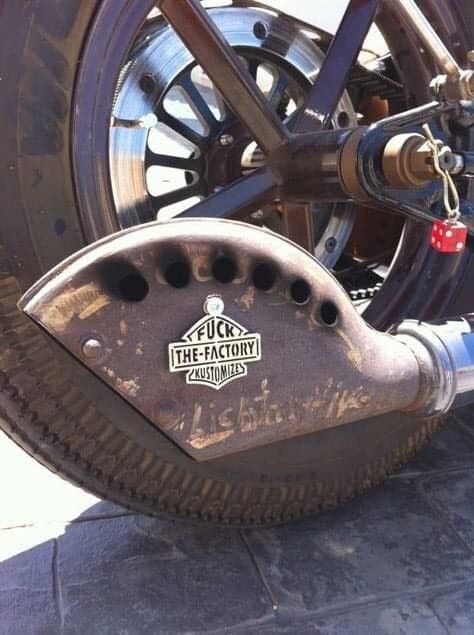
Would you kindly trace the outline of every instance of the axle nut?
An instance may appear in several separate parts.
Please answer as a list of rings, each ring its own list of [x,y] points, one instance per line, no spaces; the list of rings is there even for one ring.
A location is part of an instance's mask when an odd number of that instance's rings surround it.
[[[225,147],[233,145],[234,141],[234,137],[232,135],[228,134],[224,134],[220,137],[219,141],[220,145]]]
[[[424,136],[415,133],[397,135],[390,139],[385,147],[382,160],[382,166],[385,177],[391,186],[405,188],[421,187],[434,180],[437,176],[432,161],[432,152]]]

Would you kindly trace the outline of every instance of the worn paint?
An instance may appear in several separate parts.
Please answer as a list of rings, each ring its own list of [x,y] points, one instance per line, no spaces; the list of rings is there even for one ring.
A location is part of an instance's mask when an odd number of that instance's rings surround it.
[[[255,301],[256,292],[256,288],[253,286],[249,286],[246,290],[236,301],[236,302],[243,312],[247,312],[251,309]]]
[[[344,388],[342,383],[329,378],[324,388],[316,386],[311,394],[301,399],[293,398],[287,403],[273,399],[266,380],[262,380],[260,392],[253,397],[241,397],[238,408],[228,407],[221,412],[214,412],[204,404],[195,403],[191,425],[184,425],[189,431],[189,442],[195,447],[194,441],[198,439],[199,447],[203,448],[203,438],[221,439],[207,445],[219,442],[229,437],[216,437],[216,429],[218,436],[223,429],[238,433],[247,434],[260,430],[277,427],[284,422],[307,425],[321,423],[326,419],[346,417],[350,411],[367,407],[371,399],[361,386],[352,391]],[[214,430],[206,436],[205,430]]]
[[[123,338],[125,338],[127,334],[127,325],[125,321],[126,320],[121,319],[119,322],[119,327],[120,333]]]
[[[83,310],[79,314],[79,319],[86,320],[93,315],[99,311],[110,303],[110,299],[102,293],[101,295],[97,298]]]
[[[338,329],[338,334],[344,341],[348,347],[347,356],[348,359],[351,363],[358,371],[362,372],[363,366],[363,356],[361,350],[355,345],[353,343],[347,334],[342,328]]]
[[[111,300],[95,282],[92,282],[75,289],[74,288],[65,290],[50,302],[43,306],[39,315],[39,320],[55,333],[61,334],[66,331],[71,321],[76,317],[85,320],[93,315],[109,304]]]
[[[136,376],[134,379],[124,380],[119,377],[117,377],[115,381],[116,386],[119,391],[129,397],[136,397],[140,389],[140,385],[138,383],[138,379]]]
[[[191,440],[189,442],[192,447],[196,449],[202,449],[207,447],[213,445],[220,443],[229,438],[235,432],[232,430],[228,430],[224,431],[211,434],[208,436],[198,437]]]
[[[197,460],[207,460],[249,448],[329,428],[413,404],[418,395],[416,365],[404,345],[367,327],[339,286],[314,258],[273,233],[247,227],[244,242],[240,223],[202,220],[161,223],[157,232],[152,224],[107,239],[83,255],[79,254],[60,270],[47,276],[23,302],[23,308],[64,346],[180,447]],[[181,374],[168,372],[168,345],[178,340],[199,315],[206,297],[214,292],[222,296],[226,306],[249,313],[253,329],[260,334],[265,353],[262,364],[252,364],[248,376],[216,393],[203,386],[187,386]],[[110,289],[91,282],[100,278],[105,266],[113,276],[114,269],[108,258],[122,260],[125,254],[150,284],[150,292],[141,303],[127,302]],[[178,249],[191,263],[192,275],[184,292],[165,284],[161,263]],[[232,254],[239,273],[233,284],[221,285],[211,277],[212,265],[219,253]],[[258,292],[251,283],[255,262],[268,262],[278,273],[278,280],[268,293]],[[336,303],[342,319],[336,328],[326,328],[318,321],[320,298]],[[104,358],[97,364],[83,358],[81,345],[92,333],[104,339]],[[305,306],[296,306],[288,290],[296,277],[303,277],[313,289],[312,300]],[[168,412],[162,403],[176,401],[176,412]]]

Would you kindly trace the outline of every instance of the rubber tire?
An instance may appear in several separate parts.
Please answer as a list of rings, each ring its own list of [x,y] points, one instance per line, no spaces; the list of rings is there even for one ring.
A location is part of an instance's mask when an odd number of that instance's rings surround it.
[[[333,507],[378,482],[408,459],[439,426],[439,421],[422,421],[396,415],[330,430],[308,438],[289,441],[227,459],[197,465],[156,432],[152,442],[138,436],[127,423],[108,416],[47,339],[15,308],[20,294],[46,270],[84,244],[74,192],[70,151],[71,112],[77,64],[99,0],[40,1],[7,3],[3,9],[0,31],[2,44],[0,112],[5,125],[0,153],[0,168],[4,205],[0,234],[4,247],[0,247],[0,426],[19,445],[53,471],[96,494],[129,508],[150,514],[166,513],[231,525],[278,523]],[[461,267],[463,274],[456,292],[451,298],[452,311],[474,309],[468,302],[474,268],[469,254]],[[457,0],[472,38],[474,25],[470,0]],[[301,463],[287,460],[288,456],[301,456]]]

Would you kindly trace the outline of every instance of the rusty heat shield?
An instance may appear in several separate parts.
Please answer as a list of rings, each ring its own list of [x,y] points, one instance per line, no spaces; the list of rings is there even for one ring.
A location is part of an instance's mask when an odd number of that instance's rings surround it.
[[[197,219],[148,224],[108,237],[80,251],[47,274],[23,297],[21,309],[79,361],[196,460],[205,460],[392,411],[415,408],[423,388],[417,357],[405,342],[370,328],[356,312],[343,289],[323,266],[294,243],[269,231],[232,221]]]

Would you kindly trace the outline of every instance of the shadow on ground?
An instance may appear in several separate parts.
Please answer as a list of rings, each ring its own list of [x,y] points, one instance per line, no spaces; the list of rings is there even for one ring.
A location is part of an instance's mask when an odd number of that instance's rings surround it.
[[[254,530],[225,530],[141,517],[104,502],[95,503],[70,522],[35,522],[0,531],[0,634],[109,633],[298,633],[391,633],[473,633],[474,614],[474,424],[461,412],[409,466],[370,494],[334,512],[289,526]]]

